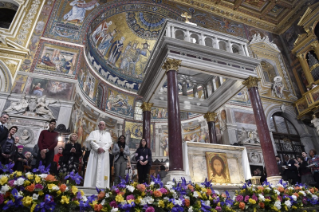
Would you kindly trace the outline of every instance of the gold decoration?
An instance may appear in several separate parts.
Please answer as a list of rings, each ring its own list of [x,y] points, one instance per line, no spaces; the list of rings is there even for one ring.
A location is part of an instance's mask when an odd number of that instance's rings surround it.
[[[246,86],[247,86],[248,89],[254,87],[258,87],[258,82],[262,79],[255,77],[249,76],[248,79],[247,79],[241,83]]]
[[[189,23],[190,21],[188,20],[192,18],[192,16],[187,12],[185,12],[181,14],[181,17],[185,18],[185,23]]]
[[[206,122],[215,122],[217,118],[217,114],[214,112],[208,112],[204,114],[204,118],[208,121]]]
[[[144,111],[151,111],[151,109],[153,105],[153,103],[151,103],[143,102],[140,108]]]
[[[181,64],[181,60],[174,59],[168,58],[167,58],[163,66],[161,67],[166,70],[167,73],[169,71],[172,70],[178,71],[178,68]]]

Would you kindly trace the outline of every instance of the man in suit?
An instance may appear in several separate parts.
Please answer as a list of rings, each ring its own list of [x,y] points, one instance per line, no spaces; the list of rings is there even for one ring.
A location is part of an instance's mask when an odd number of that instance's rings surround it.
[[[283,172],[283,166],[282,168],[283,164],[281,161],[279,156],[276,156],[276,159],[279,172],[279,175],[282,176]]]
[[[302,152],[302,156],[304,160],[304,161],[308,162],[309,158],[307,157],[307,153],[306,152]]]
[[[9,115],[5,113],[3,113],[0,118],[0,143],[7,138],[8,134],[8,129],[4,126],[8,120],[9,119]]]
[[[284,164],[287,168],[285,171],[287,179],[292,185],[296,184],[299,180],[298,175],[298,168],[294,165],[299,163],[293,158],[289,159],[289,156],[287,155],[285,155],[285,158],[286,160]]]

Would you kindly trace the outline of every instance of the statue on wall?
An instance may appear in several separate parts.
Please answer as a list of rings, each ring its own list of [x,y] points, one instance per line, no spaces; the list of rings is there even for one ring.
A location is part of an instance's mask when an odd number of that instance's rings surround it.
[[[313,120],[312,118],[311,122],[314,126],[315,127],[318,134],[319,134],[319,118],[317,118],[315,114],[312,116]]]
[[[23,95],[19,102],[12,102],[10,106],[5,110],[6,113],[11,114],[21,114],[25,113],[28,107],[28,100],[26,98],[26,94],[23,94]]]
[[[34,138],[33,133],[30,129],[26,128],[21,128],[23,129],[19,129],[19,132],[18,130],[17,136],[20,138],[19,143],[20,144],[25,145],[30,143],[33,139]]]
[[[272,87],[272,95],[273,97],[277,96],[279,98],[283,98],[284,96],[283,97],[283,92],[284,86],[282,81],[282,77],[278,76],[276,76],[275,78],[274,76],[274,81]]]
[[[38,99],[35,113],[40,116],[46,117],[50,117],[48,118],[53,119],[54,117],[52,113],[52,112],[48,106],[51,104],[56,103],[56,101],[50,102],[46,101],[46,96],[42,96],[44,97],[38,98]]]
[[[245,144],[260,144],[260,142],[257,131],[256,129],[250,130],[248,130],[243,127],[242,129],[237,131],[238,135],[238,143]]]

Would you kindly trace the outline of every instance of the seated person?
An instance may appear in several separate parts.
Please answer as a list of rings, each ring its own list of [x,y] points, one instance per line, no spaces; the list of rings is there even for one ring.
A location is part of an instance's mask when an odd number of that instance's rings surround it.
[[[17,146],[17,152],[15,152],[14,157],[13,156],[15,164],[13,169],[16,171],[19,171],[24,172],[24,165],[27,165],[28,162],[23,153],[23,147],[24,146],[21,145]]]

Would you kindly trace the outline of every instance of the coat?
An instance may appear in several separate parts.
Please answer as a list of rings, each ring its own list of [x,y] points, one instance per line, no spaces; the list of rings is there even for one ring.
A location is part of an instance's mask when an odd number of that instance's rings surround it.
[[[95,130],[97,131],[92,131],[86,140],[87,147],[91,149],[84,180],[84,187],[96,187],[106,189],[104,188],[109,187],[110,173],[110,165],[109,154],[108,150],[112,144],[112,141],[110,133],[104,131],[102,135],[99,130]],[[103,148],[105,152],[98,155],[98,148]]]
[[[114,162],[116,162],[119,157],[120,153],[120,149],[118,144],[116,143],[115,143],[112,150],[112,154],[114,155]],[[125,147],[123,153],[124,159],[128,160],[127,159],[127,158],[130,154],[129,148],[128,145],[125,145]]]

